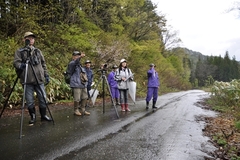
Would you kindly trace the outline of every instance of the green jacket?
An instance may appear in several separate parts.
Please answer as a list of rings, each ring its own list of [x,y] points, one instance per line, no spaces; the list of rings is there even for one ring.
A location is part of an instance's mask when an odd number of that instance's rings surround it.
[[[26,84],[32,84],[36,85],[37,83],[37,79],[39,84],[43,84],[45,80],[45,77],[49,77],[45,61],[44,57],[42,53],[39,49],[33,47],[32,49],[28,48],[24,48],[18,49],[15,53],[14,60],[13,64],[15,68],[20,79],[20,83],[24,83],[25,75],[26,71],[26,67],[23,69],[21,69],[21,64],[28,64],[28,67]]]

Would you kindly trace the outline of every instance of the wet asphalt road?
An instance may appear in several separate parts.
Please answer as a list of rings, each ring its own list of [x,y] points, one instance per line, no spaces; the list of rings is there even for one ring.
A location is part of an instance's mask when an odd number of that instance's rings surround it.
[[[91,115],[78,117],[74,116],[72,107],[65,109],[54,111],[52,114],[56,124],[45,122],[39,122],[39,116],[36,125],[32,126],[28,126],[29,117],[24,113],[23,137],[19,140],[20,116],[12,118],[4,118],[0,119],[0,150],[1,160],[17,160],[23,159],[50,160],[54,159],[61,160],[67,160],[71,159],[76,160],[109,160],[116,159],[123,160],[127,159],[150,160],[199,160],[204,159],[204,156],[209,156],[204,152],[214,150],[214,147],[208,143],[208,138],[202,135],[202,130],[204,127],[204,122],[195,120],[197,116],[213,116],[216,114],[210,111],[201,109],[196,102],[209,96],[206,92],[199,90],[193,90],[166,94],[159,97],[157,104],[158,109],[154,112],[150,109],[146,112],[145,107],[145,100],[137,101],[136,104],[130,103],[131,113],[121,113],[119,105],[117,107],[120,118],[118,120],[114,107],[106,105],[104,115],[102,106],[90,108]]]

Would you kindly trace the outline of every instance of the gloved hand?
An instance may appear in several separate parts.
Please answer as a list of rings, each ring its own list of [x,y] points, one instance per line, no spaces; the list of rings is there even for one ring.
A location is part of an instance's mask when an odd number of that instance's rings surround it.
[[[25,63],[21,63],[20,67],[18,68],[22,70],[26,67],[26,64]]]
[[[50,81],[50,80],[49,76],[46,76],[45,79],[46,84],[44,85],[47,85]]]

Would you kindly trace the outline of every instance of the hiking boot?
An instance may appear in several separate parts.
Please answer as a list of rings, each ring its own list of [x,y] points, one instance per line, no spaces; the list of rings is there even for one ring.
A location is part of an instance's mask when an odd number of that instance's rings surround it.
[[[29,124],[33,124],[37,121],[36,120],[35,108],[28,108],[31,119],[29,122]]]
[[[152,109],[157,109],[156,105],[156,101],[153,101]]]
[[[119,101],[118,103],[118,98],[116,98],[115,101],[116,101],[116,105],[120,105]]]
[[[90,112],[85,111],[84,114],[85,115],[90,115]]]
[[[146,110],[150,109],[149,108],[149,102],[146,102]]]
[[[79,116],[81,116],[82,115],[77,108],[74,112],[74,115]]]
[[[83,115],[81,114],[78,108],[79,106],[79,101],[74,101],[74,115],[79,116]]]
[[[48,117],[46,114],[46,108],[39,108],[41,116],[41,121],[48,121],[48,122],[52,121],[52,118]]]

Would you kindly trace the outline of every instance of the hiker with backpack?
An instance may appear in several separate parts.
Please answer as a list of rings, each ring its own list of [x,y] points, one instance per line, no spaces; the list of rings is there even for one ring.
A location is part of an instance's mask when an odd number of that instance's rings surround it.
[[[128,104],[128,100],[129,84],[127,84],[131,81],[133,81],[133,74],[129,68],[127,66],[127,61],[125,59],[121,59],[120,62],[119,68],[116,70],[115,75],[115,80],[117,81],[118,87],[120,94],[120,99],[121,111],[123,112],[128,111],[132,111],[129,108]]]
[[[74,115],[79,116],[83,115],[82,114],[86,115],[90,115],[90,113],[85,110],[85,108],[87,101],[88,95],[86,85],[87,87],[87,82],[81,78],[82,76],[80,75],[85,74],[86,76],[86,72],[85,69],[81,66],[80,61],[82,57],[85,57],[85,54],[78,51],[74,51],[72,54],[72,60],[69,64],[66,72],[70,74],[70,87],[71,87],[73,92],[74,106]],[[82,110],[80,111],[79,112],[79,107]]]

